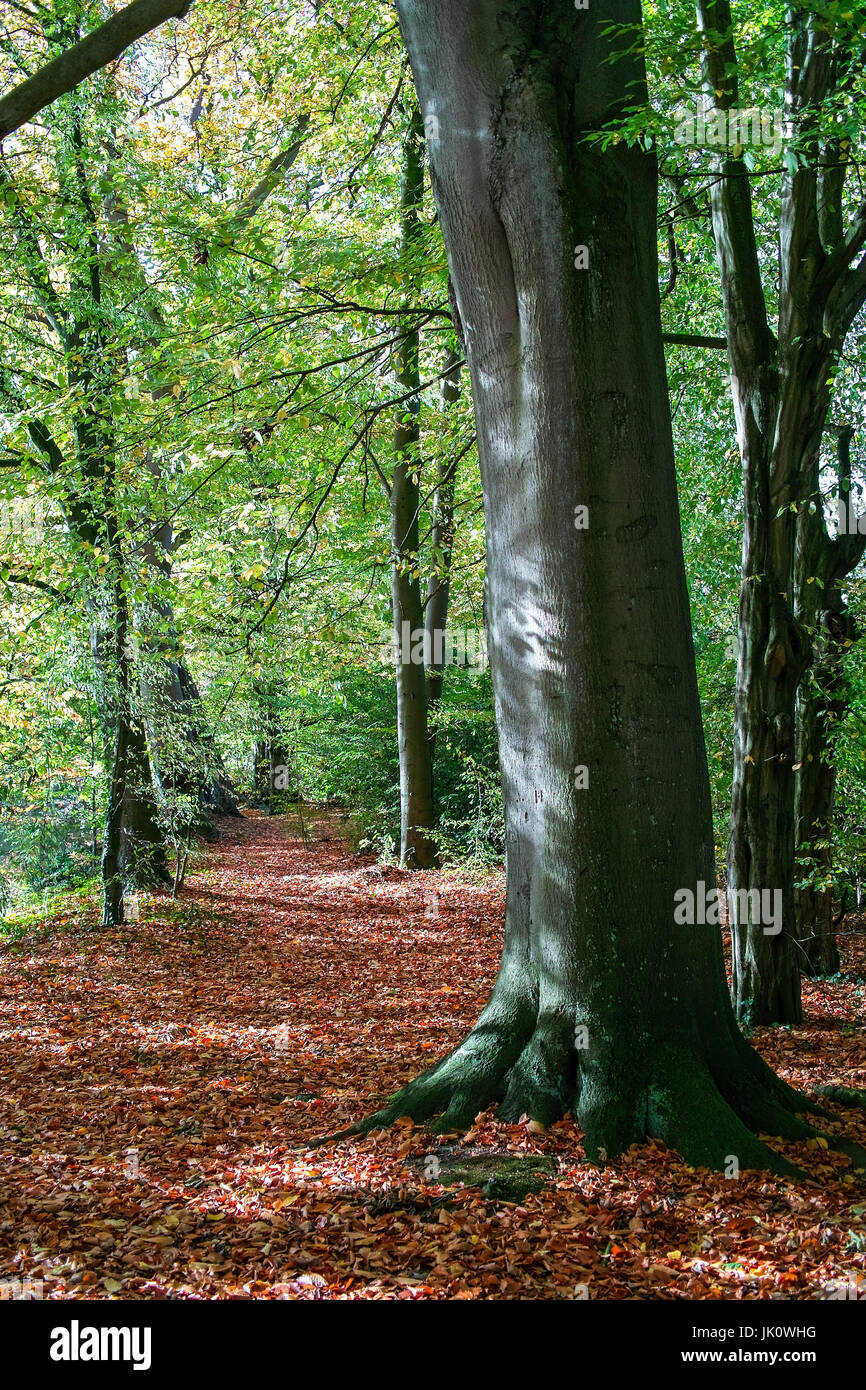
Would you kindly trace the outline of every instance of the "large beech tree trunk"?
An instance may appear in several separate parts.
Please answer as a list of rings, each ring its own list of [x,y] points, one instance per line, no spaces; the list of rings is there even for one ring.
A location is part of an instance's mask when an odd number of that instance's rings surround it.
[[[574,1108],[591,1157],[612,1156],[652,1136],[666,1141],[693,1160],[721,1168],[730,1154],[748,1167],[772,1161],[756,1130],[794,1136],[808,1131],[792,1112],[803,1105],[746,1044],[736,1025],[725,982],[721,935],[715,926],[674,924],[676,890],[714,882],[710,802],[684,571],[657,286],[656,167],[653,154],[618,143],[604,151],[585,140],[642,95],[643,71],[636,56],[612,57],[606,26],[640,24],[638,0],[597,0],[585,13],[566,0],[535,8],[509,0],[398,0],[397,6],[427,124],[434,189],[465,336],[473,389],[486,514],[489,645],[505,798],[508,884],[504,952],[491,1000],[467,1039],[366,1124],[445,1111],[445,1125],[464,1125],[494,1101],[506,1120],[528,1115],[545,1123]],[[589,269],[575,269],[575,245],[589,247]],[[588,529],[575,526],[575,507],[589,507]]]

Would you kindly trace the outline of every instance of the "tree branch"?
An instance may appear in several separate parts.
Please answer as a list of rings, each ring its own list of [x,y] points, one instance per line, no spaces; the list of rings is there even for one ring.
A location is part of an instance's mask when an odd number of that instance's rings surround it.
[[[662,341],[667,344],[718,349],[726,349],[728,345],[727,339],[723,337],[670,333],[662,333]]]
[[[33,578],[26,575],[10,573],[1,575],[3,582],[36,589],[58,599],[66,597],[59,589],[47,582]]]
[[[280,184],[296,160],[302,148],[309,123],[309,114],[303,113],[298,119],[291,145],[271,160],[259,182],[242,200],[235,211],[227,216],[218,229],[219,238],[223,242],[229,242],[237,233],[260,209],[271,194]]]
[[[0,141],[34,117],[38,112],[116,58],[138,39],[170,18],[184,18],[194,0],[134,0],[70,49],[42,67],[31,77],[0,99]]]
[[[721,159],[719,175],[710,187],[713,230],[720,270],[730,358],[733,371],[743,383],[752,380],[755,370],[770,363],[774,351],[761,278],[755,233],[748,171],[743,160],[728,155]],[[703,44],[702,62],[705,92],[715,107],[728,111],[738,103],[737,63],[729,0],[697,0],[698,24]]]

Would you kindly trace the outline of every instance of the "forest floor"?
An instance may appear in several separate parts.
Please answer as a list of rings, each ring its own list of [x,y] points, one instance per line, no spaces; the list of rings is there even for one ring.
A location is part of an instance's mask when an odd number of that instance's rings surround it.
[[[635,1150],[616,1168],[585,1166],[579,1131],[567,1120],[544,1133],[481,1116],[471,1134],[448,1139],[407,1122],[387,1132],[306,1149],[310,1139],[351,1124],[463,1037],[484,1003],[496,972],[504,905],[503,880],[383,871],[346,848],[337,816],[320,817],[303,838],[297,818],[248,814],[222,823],[223,839],[201,857],[178,903],[160,894],[141,899],[140,921],[111,932],[97,929],[96,909],[56,918],[0,951],[0,1279],[42,1279],[45,1298],[505,1299],[510,1298],[827,1298],[840,1279],[866,1293],[866,1185],[841,1157],[815,1143],[784,1148],[810,1176],[794,1182],[746,1172],[736,1180],[689,1167],[660,1145]],[[846,935],[844,973],[833,981],[807,982],[804,1027],[757,1031],[754,1043],[791,1084],[866,1086],[866,935]],[[460,1147],[471,1154],[545,1155],[549,1171],[541,1190],[510,1202],[488,1196],[481,1186],[444,1187],[424,1177],[427,1156]],[[866,1113],[840,1112],[847,1133],[866,1145]]]

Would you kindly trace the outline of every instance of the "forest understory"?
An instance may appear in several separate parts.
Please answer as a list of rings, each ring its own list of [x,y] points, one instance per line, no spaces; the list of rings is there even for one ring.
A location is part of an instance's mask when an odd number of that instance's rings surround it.
[[[866,1287],[866,1182],[820,1141],[774,1145],[809,1175],[796,1181],[745,1171],[736,1180],[690,1166],[657,1143],[632,1151],[614,1167],[587,1164],[574,1122],[503,1124],[485,1113],[466,1134],[441,1135],[405,1120],[389,1130],[314,1146],[312,1140],[351,1125],[462,1039],[488,999],[501,949],[505,878],[400,871],[351,853],[340,814],[272,816],[248,810],[241,820],[224,820],[220,843],[204,851],[177,903],[167,893],[142,896],[139,922],[100,930],[98,905],[51,919],[2,946],[0,998],[6,1079],[0,1114],[0,1267],[42,1283],[47,1299],[825,1299],[843,1282]],[[832,979],[804,981],[804,1026],[756,1030],[753,1043],[785,1081],[808,1092],[823,1084],[866,1088],[866,919],[849,916],[841,928],[842,972]],[[828,1128],[866,1145],[866,1112],[834,1109]]]

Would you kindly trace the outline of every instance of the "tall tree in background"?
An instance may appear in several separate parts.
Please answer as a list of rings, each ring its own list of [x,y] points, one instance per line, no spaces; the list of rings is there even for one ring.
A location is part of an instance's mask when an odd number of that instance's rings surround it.
[[[418,328],[405,324],[395,355],[399,394],[405,397],[396,408],[394,432],[394,467],[388,486],[392,556],[392,599],[397,695],[397,724],[401,801],[400,863],[416,869],[430,868],[435,861],[436,849],[430,833],[434,827],[432,750],[428,732],[426,675],[423,654],[417,650],[419,635],[424,633],[424,610],[421,592],[419,522],[421,504],[419,440],[420,385]],[[409,284],[418,250],[424,181],[424,129],[420,111],[415,100],[408,104],[407,127],[404,135],[400,214],[402,259]]]
[[[644,148],[597,140],[645,91],[642,61],[630,45],[641,18],[637,0],[604,0],[583,13],[564,0],[537,9],[509,0],[398,0],[398,11],[428,129],[434,189],[465,337],[474,396],[487,525],[488,624],[506,814],[507,912],[502,962],[490,1002],[469,1037],[369,1122],[445,1112],[447,1124],[465,1125],[493,1101],[508,1120],[526,1114],[546,1123],[573,1107],[592,1156],[614,1155],[649,1137],[664,1139],[692,1159],[719,1168],[732,1153],[745,1165],[781,1165],[755,1134],[801,1135],[809,1131],[793,1112],[804,1105],[744,1042],[725,985],[721,939],[716,927],[675,924],[674,894],[714,878],[709,792],[683,564],[657,285],[656,161]],[[623,53],[613,35],[628,25]]]
[[[58,290],[40,244],[40,226],[9,175],[0,176],[13,244],[36,314],[58,346],[70,399],[68,446],[61,447],[42,419],[32,418],[27,426],[38,458],[56,490],[71,539],[91,579],[88,584],[95,699],[99,712],[110,791],[102,858],[107,920],[122,920],[122,884],[141,887],[168,882],[163,835],[159,827],[150,758],[134,684],[130,650],[129,579],[123,553],[117,490],[118,454],[114,409],[118,380],[117,346],[111,325],[113,307],[104,291],[96,198],[87,178],[81,111],[78,98],[70,98],[69,109],[57,116],[53,130],[58,184],[59,235],[65,248],[64,287]],[[20,409],[23,403],[12,373],[3,372],[6,400]]]
[[[748,165],[739,146],[724,151],[710,193],[726,323],[732,390],[744,479],[744,528],[734,744],[734,778],[727,864],[731,912],[734,999],[738,1014],[754,1023],[799,1022],[802,1016],[795,909],[795,730],[797,690],[811,659],[811,636],[796,614],[795,569],[799,508],[815,502],[821,441],[831,400],[830,382],[844,339],[866,297],[866,258],[853,265],[866,243],[866,217],[862,208],[844,230],[842,204],[847,166],[838,144],[821,136],[821,107],[844,84],[856,61],[857,41],[850,24],[795,6],[788,18],[787,112],[797,131],[798,155],[783,180],[780,226],[778,323],[771,331],[756,238]],[[698,0],[698,20],[704,46],[705,87],[713,107],[726,115],[740,106],[733,20],[728,0]],[[762,890],[782,891],[782,931],[769,931],[754,908]]]
[[[435,716],[441,700],[446,662],[446,637],[451,588],[451,573],[454,539],[454,509],[456,480],[461,454],[456,452],[441,459],[432,502],[432,519],[430,535],[431,569],[424,608],[425,648],[428,658],[426,693],[428,716]],[[460,398],[460,377],[463,358],[455,347],[449,347],[446,351],[441,384],[442,407],[453,407]],[[436,730],[434,721],[429,733],[431,763],[434,769],[434,800],[435,796],[435,756]]]
[[[798,510],[795,584],[796,616],[812,637],[814,662],[798,691],[795,807],[798,875],[810,870],[810,880],[796,890],[797,931],[804,974],[833,975],[841,968],[834,928],[832,824],[836,789],[836,732],[850,704],[844,657],[860,634],[846,599],[845,581],[866,552],[866,534],[841,529],[832,538],[827,527],[819,479],[819,460],[813,459],[811,502]],[[841,425],[837,437],[837,491],[846,515],[853,511],[851,452],[853,426]]]
[[[139,627],[148,651],[159,659],[149,664],[145,695],[150,717],[156,776],[162,790],[187,796],[197,803],[196,830],[210,839],[216,836],[208,814],[238,815],[237,806],[212,732],[207,725],[198,688],[185,660],[170,600],[150,592],[139,613]],[[114,186],[106,200],[105,212],[112,240],[111,279],[135,301],[147,327],[142,341],[131,344],[138,353],[145,346],[154,348],[171,335],[159,299],[145,277],[121,188]],[[294,126],[287,145],[268,164],[261,178],[230,214],[222,217],[211,233],[214,250],[225,253],[279,185],[299,155],[309,118],[303,114]],[[139,549],[155,575],[169,581],[177,535],[171,520],[146,519],[147,536]],[[171,398],[177,383],[165,377],[164,368],[149,385],[154,402]],[[146,464],[156,483],[161,482],[161,466],[152,445],[146,452]],[[276,749],[270,765],[283,767],[283,750]],[[110,145],[107,153],[119,161],[121,151]]]

